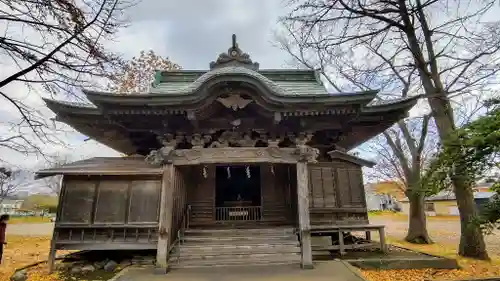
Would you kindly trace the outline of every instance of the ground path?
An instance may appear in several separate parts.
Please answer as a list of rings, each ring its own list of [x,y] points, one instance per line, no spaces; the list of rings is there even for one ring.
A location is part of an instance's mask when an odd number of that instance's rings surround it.
[[[258,280],[263,281],[338,281],[364,281],[359,275],[353,272],[352,268],[339,261],[330,261],[316,264],[314,270],[302,270],[299,266],[291,265],[262,266],[240,267],[219,267],[203,268],[175,269],[171,271],[166,275],[155,275],[152,268],[136,269],[127,270],[122,276],[118,277],[116,281],[231,281],[235,280],[242,281]]]
[[[52,235],[53,227],[53,223],[30,223],[28,224],[12,224],[8,225],[7,230],[7,235],[13,235],[34,236],[47,236]]]
[[[460,238],[460,223],[458,218],[451,218],[448,220],[441,218],[429,218],[427,222],[429,234],[436,243],[447,245],[451,244],[458,245]],[[404,239],[408,228],[408,223],[406,220],[388,215],[382,215],[378,216],[370,217],[370,224],[381,224],[386,226],[386,232],[388,237],[399,239]],[[493,234],[485,236],[488,251],[493,255],[497,255],[500,256],[500,231],[496,230]]]

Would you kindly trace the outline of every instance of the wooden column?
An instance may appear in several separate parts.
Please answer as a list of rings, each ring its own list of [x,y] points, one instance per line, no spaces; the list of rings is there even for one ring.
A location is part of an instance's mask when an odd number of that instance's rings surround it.
[[[159,224],[159,232],[157,248],[156,267],[155,273],[167,273],[168,269],[168,249],[171,242],[169,240],[172,221],[173,187],[174,168],[172,164],[166,164],[164,170],[161,189],[160,207]]]
[[[55,226],[57,224],[57,220],[61,218],[62,216],[62,208],[63,204],[65,187],[64,182],[64,177],[62,174],[60,179],[59,186],[59,195],[57,208],[56,215],[56,220],[54,223],[53,235],[52,236],[48,258],[47,265],[48,263],[48,270],[49,274],[53,273],[56,257],[57,251],[56,244],[58,237],[58,231],[59,231]]]
[[[299,218],[299,226],[301,245],[301,265],[303,269],[309,269],[313,268],[312,257],[312,250],[311,241],[310,226],[309,203],[308,193],[309,185],[309,179],[307,162],[298,162],[296,171],[297,173],[298,216]]]

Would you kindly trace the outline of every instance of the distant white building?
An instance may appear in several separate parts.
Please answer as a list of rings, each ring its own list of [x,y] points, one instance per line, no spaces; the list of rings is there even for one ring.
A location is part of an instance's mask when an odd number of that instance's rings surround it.
[[[365,191],[367,206],[368,211],[381,211],[386,210],[399,211],[400,207],[398,201],[395,197],[390,194],[382,194],[375,192],[376,184],[371,183],[365,185]]]
[[[2,199],[4,200],[0,201],[0,214],[16,215],[20,213],[20,211],[22,204],[24,200],[18,200],[6,199]]]

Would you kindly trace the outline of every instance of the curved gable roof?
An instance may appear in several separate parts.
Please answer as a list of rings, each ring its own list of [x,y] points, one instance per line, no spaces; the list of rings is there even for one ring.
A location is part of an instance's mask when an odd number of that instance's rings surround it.
[[[161,83],[154,87],[150,93],[136,93],[124,95],[118,95],[114,93],[83,90],[89,100],[97,105],[102,103],[126,105],[170,105],[196,103],[208,97],[210,93],[209,89],[219,83],[224,82],[245,82],[253,85],[261,90],[258,91],[262,98],[272,104],[276,103],[285,107],[289,104],[300,104],[304,103],[311,104],[337,105],[345,103],[353,103],[364,105],[370,102],[376,95],[378,91],[370,91],[349,93],[333,94],[328,94],[324,87],[320,83],[314,82],[299,81],[295,82],[291,81],[284,81],[276,82],[270,79],[256,71],[240,66],[226,66],[211,70],[202,75],[192,82],[173,82]]]

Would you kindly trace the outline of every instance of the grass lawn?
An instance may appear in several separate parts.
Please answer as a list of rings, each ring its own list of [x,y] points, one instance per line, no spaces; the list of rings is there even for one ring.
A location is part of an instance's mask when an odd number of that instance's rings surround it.
[[[46,223],[50,222],[50,218],[46,217],[32,216],[28,216],[26,217],[11,217],[9,221],[9,224],[20,224],[39,223]]]

